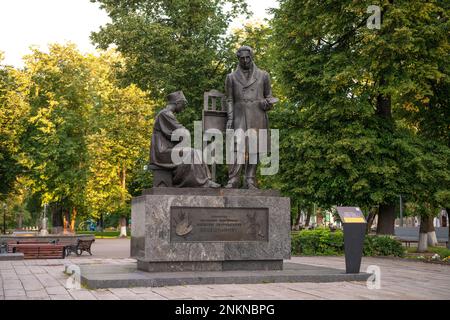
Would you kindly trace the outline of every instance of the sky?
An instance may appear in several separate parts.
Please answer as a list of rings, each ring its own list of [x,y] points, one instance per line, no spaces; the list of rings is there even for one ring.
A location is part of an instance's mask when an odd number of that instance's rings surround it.
[[[90,43],[90,33],[98,30],[100,26],[108,22],[109,18],[104,11],[99,8],[98,4],[92,3],[88,0],[0,0],[0,51],[4,52],[5,58],[2,64],[8,64],[17,67],[23,66],[22,57],[29,52],[30,45],[37,46],[44,51],[48,44],[53,42],[64,43],[68,41],[75,43],[82,52],[90,52],[95,51],[95,47]],[[265,9],[277,6],[277,0],[246,0],[254,14],[252,19],[261,20],[268,17]],[[247,21],[241,18],[233,22],[232,27],[236,28]]]

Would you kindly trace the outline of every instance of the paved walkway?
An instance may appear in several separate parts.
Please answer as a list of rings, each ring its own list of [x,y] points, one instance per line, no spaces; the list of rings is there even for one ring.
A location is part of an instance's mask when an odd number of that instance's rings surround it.
[[[183,286],[172,287],[89,290],[85,289],[75,290],[66,288],[68,276],[63,273],[65,265],[76,264],[128,264],[134,260],[128,258],[127,240],[105,240],[97,240],[94,249],[94,256],[70,257],[64,260],[32,260],[0,262],[0,300],[19,299],[50,299],[54,300],[63,299],[92,300],[96,299],[115,300],[125,299],[129,300],[194,299],[216,299],[227,300],[256,299],[260,300],[271,299],[284,299],[288,300],[307,299],[438,299],[450,300],[450,267],[419,262],[377,258],[363,258],[362,270],[366,271],[369,265],[379,266],[381,273],[381,289],[368,289],[366,283],[349,282],[331,283],[284,283],[272,284]],[[345,269],[344,257],[294,257],[290,262]],[[112,250],[116,258],[107,258],[103,257]]]

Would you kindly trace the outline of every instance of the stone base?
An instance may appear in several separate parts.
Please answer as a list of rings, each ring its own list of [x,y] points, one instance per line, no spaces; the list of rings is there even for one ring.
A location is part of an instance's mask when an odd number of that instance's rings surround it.
[[[211,189],[195,188],[154,188],[144,191],[143,196],[133,198],[132,207],[131,256],[138,260],[137,268],[144,271],[153,272],[254,270],[279,270],[283,269],[282,260],[290,258],[290,198],[281,197],[278,191],[274,190]]]
[[[212,261],[194,262],[155,262],[138,260],[137,265],[137,269],[149,272],[171,272],[202,271],[219,271],[256,270],[283,270],[283,260],[245,261],[220,261],[216,262]]]
[[[118,265],[80,265],[81,279],[81,284],[90,289],[121,288],[140,287],[156,287],[186,285],[230,284],[250,284],[273,283],[306,282],[318,283],[327,282],[358,281],[366,281],[371,275],[367,273],[351,274],[346,274],[344,270],[292,263],[285,263],[283,271],[228,271],[206,272],[145,272],[137,270],[136,264]]]

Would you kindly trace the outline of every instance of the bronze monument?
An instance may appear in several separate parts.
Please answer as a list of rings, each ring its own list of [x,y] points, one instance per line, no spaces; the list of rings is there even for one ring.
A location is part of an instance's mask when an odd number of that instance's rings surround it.
[[[272,96],[271,82],[269,74],[265,71],[259,69],[253,61],[253,49],[247,46],[242,46],[237,52],[237,56],[239,63],[237,70],[227,76],[225,86],[227,113],[227,129],[232,129],[236,130],[241,129],[245,132],[254,129],[257,135],[259,129],[269,129],[267,113],[278,100]],[[241,173],[244,169],[245,182],[244,187],[251,189],[257,189],[256,175],[257,164],[249,162],[250,157],[259,157],[255,154],[249,155],[249,151],[246,147],[245,164],[237,163],[236,159],[237,157],[235,151],[235,162],[229,166],[229,181],[225,188],[239,188],[240,184]],[[255,162],[259,162],[258,158]]]
[[[165,185],[166,187],[170,186],[179,187],[192,187],[219,188],[220,185],[212,181],[209,169],[201,160],[201,153],[193,149],[184,150],[185,156],[191,160],[189,164],[184,163],[176,164],[172,161],[172,151],[178,142],[172,141],[172,134],[178,129],[185,129],[176,119],[175,114],[181,112],[187,106],[187,101],[182,91],[178,91],[168,95],[167,99],[168,105],[163,110],[158,113],[155,120],[150,151],[151,166],[154,172],[161,170],[169,174],[170,185]],[[197,161],[193,160],[197,156]],[[157,188],[160,185],[156,184]]]

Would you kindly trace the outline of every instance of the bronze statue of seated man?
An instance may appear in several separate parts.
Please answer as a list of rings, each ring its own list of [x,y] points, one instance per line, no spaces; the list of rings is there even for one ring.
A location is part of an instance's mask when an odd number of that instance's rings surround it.
[[[172,135],[179,129],[187,129],[177,121],[175,114],[182,112],[187,105],[187,101],[182,91],[178,91],[168,95],[167,100],[167,106],[158,113],[155,120],[151,144],[150,155],[150,165],[163,169],[172,171],[172,185],[179,188],[190,187],[196,188],[200,187],[209,188],[220,188],[220,185],[211,180],[211,175],[208,167],[202,160],[202,156],[201,151],[190,148],[183,148],[183,158],[190,159],[189,163],[174,163],[172,156],[172,152],[178,143],[177,141],[172,141]]]

